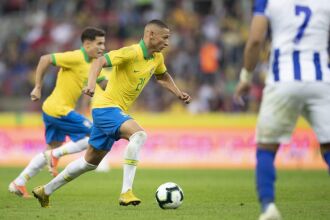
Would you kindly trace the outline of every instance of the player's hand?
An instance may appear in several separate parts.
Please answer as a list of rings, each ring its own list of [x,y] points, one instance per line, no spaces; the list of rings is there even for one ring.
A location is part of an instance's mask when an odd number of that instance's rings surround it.
[[[95,92],[95,89],[93,88],[86,87],[83,89],[83,93],[91,97],[93,97]]]
[[[246,105],[245,104],[245,103],[242,97],[248,93],[250,89],[251,85],[250,83],[244,82],[239,82],[237,86],[236,87],[234,95],[234,102],[242,106]]]
[[[185,104],[189,104],[190,103],[192,99],[188,93],[184,92],[182,92],[179,97],[179,99],[183,101]]]
[[[32,101],[36,101],[40,100],[41,94],[41,88],[39,87],[34,87],[34,88],[30,94],[30,97]]]

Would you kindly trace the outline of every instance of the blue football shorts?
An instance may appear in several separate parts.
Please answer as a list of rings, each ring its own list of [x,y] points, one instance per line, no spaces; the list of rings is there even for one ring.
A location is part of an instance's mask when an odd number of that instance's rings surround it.
[[[128,120],[133,119],[129,115],[125,114],[120,108],[114,107],[110,107],[106,108],[97,108],[92,110],[93,123],[92,130],[90,137],[89,144],[94,148],[100,150],[110,151],[114,142],[120,139],[120,128],[123,123]]]
[[[75,111],[70,111],[66,116],[58,117],[60,118],[50,116],[43,112],[42,117],[43,115],[43,119],[45,126],[45,133],[46,143],[48,144],[54,141],[64,142],[66,136],[69,136],[71,140],[75,142],[85,137],[90,135],[91,131],[92,123],[85,117]]]

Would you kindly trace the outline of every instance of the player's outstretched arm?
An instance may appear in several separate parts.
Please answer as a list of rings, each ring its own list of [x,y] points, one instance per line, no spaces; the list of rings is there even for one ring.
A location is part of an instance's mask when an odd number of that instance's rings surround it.
[[[164,72],[166,73],[160,75],[156,75],[157,82],[163,87],[167,89],[177,96],[178,98],[184,102],[184,103],[189,104],[191,100],[191,98],[189,94],[185,92],[182,92],[176,85],[170,74],[168,72]]]
[[[234,95],[234,101],[241,105],[245,104],[243,101],[242,96],[248,92],[252,81],[252,72],[255,68],[258,62],[260,50],[265,40],[268,27],[268,21],[266,17],[261,15],[255,15],[252,20],[250,30],[249,37],[244,50],[244,65],[240,73],[240,80],[236,88]]]
[[[52,62],[51,56],[52,55],[48,54],[40,57],[39,62],[37,66],[35,80],[35,86],[30,95],[32,101],[36,101],[40,99],[41,95],[41,91],[43,78],[47,69]]]
[[[267,32],[268,28],[268,21],[266,17],[261,15],[255,15],[252,20],[252,24],[251,22],[249,37],[244,50],[244,68],[246,68],[248,72],[249,71],[253,71],[257,64],[259,59],[259,54],[266,37]]]
[[[107,66],[107,62],[105,57],[103,56],[102,56],[92,62],[91,67],[89,72],[88,83],[86,88],[84,88],[84,94],[93,97],[95,90],[96,82],[99,75],[103,67]]]

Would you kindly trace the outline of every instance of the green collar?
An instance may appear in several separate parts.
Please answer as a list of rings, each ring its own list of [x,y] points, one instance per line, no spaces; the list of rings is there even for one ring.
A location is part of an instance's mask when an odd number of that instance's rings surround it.
[[[84,47],[81,47],[80,49],[82,52],[84,56],[85,61],[88,63],[90,62],[89,56],[88,55]]]
[[[145,59],[147,60],[152,59],[155,57],[152,55],[149,56],[145,43],[142,38],[139,43],[140,46],[142,50],[144,58]]]

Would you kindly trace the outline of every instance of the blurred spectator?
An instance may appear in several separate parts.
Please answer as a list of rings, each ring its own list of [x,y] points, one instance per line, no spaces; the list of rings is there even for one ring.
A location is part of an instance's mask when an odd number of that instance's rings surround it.
[[[147,21],[155,18],[164,20],[171,28],[170,48],[165,54],[169,71],[182,88],[191,93],[194,100],[188,110],[195,113],[214,111],[244,111],[248,110],[257,111],[260,103],[262,83],[262,73],[256,78],[254,87],[249,98],[251,105],[242,110],[232,102],[233,89],[238,81],[238,71],[242,61],[242,53],[248,30],[247,22],[250,16],[251,1],[227,0],[141,0],[137,1],[127,0],[101,0],[97,1],[89,0],[74,1],[60,0],[2,0],[0,6],[0,110],[39,110],[41,102],[36,104],[29,101],[29,95],[34,75],[34,67],[40,56],[53,51],[73,50],[81,46],[77,37],[85,26],[99,26],[107,31],[107,49],[111,50],[124,46],[140,39],[143,26]],[[154,83],[150,83],[139,98],[135,109],[143,111],[159,111],[177,109],[179,104],[174,97],[157,89]],[[44,86],[44,94],[46,98],[56,79],[56,74],[47,74]],[[268,67],[265,61],[258,69],[261,73]],[[6,100],[10,100],[10,106]]]
[[[202,80],[204,83],[211,84],[213,85],[216,81],[216,75],[219,70],[220,66],[219,67],[220,57],[220,50],[218,46],[214,43],[209,41],[202,44],[200,50],[200,68],[202,76]]]

